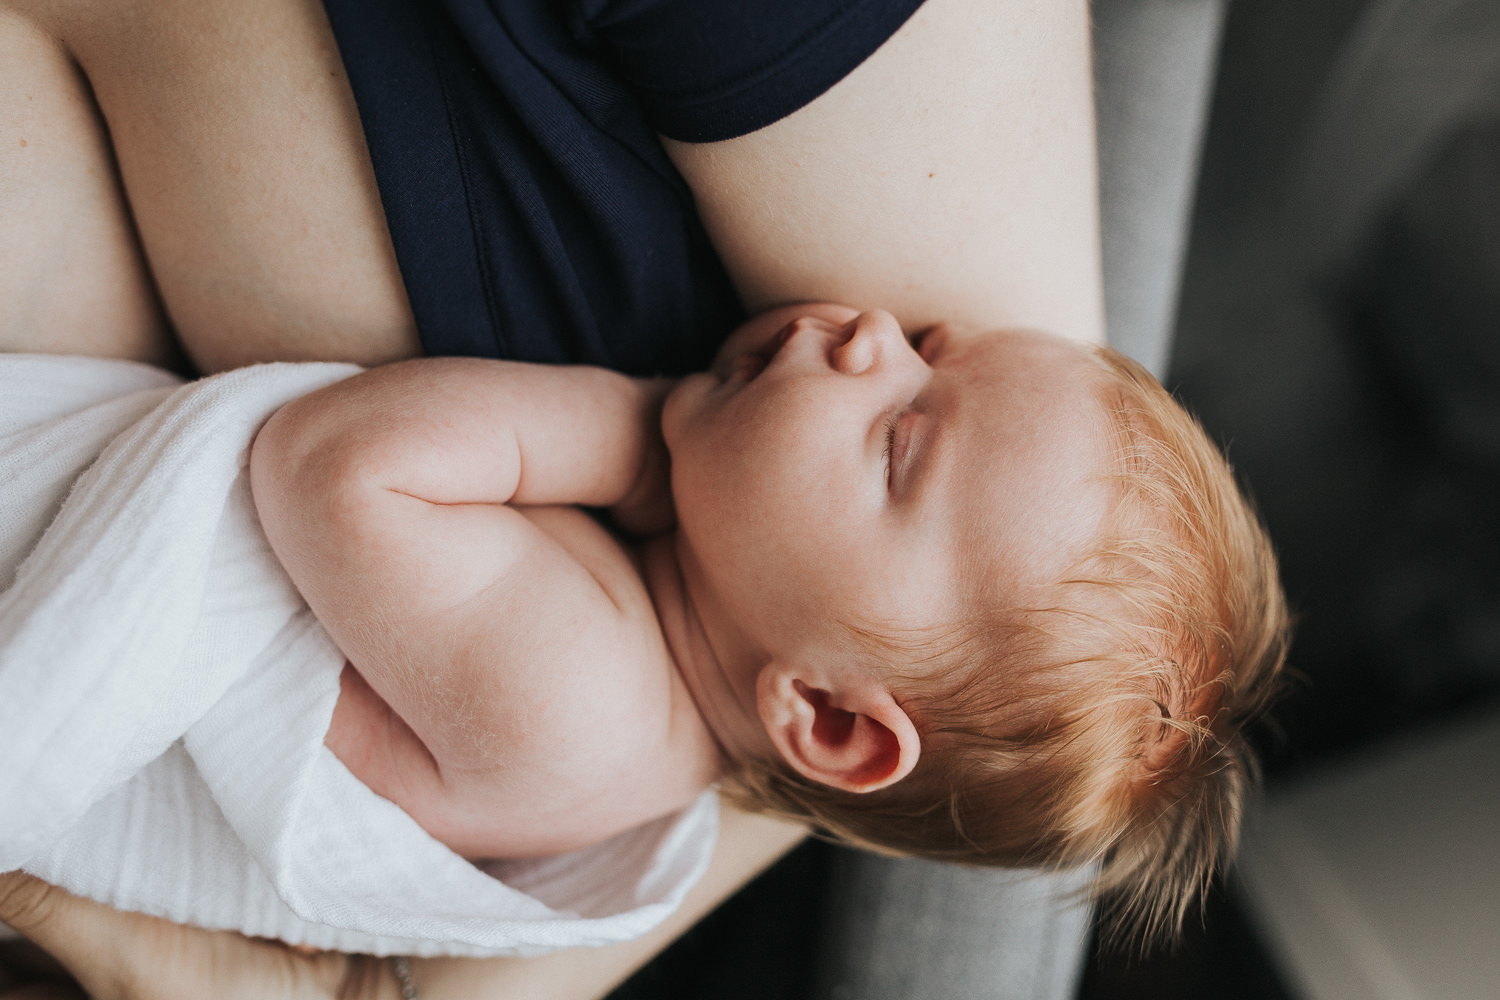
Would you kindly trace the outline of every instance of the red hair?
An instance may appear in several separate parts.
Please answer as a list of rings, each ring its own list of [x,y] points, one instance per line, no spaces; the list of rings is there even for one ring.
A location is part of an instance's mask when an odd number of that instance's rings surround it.
[[[1244,801],[1258,774],[1244,729],[1273,699],[1287,647],[1287,614],[1271,545],[1221,454],[1198,423],[1140,366],[1106,347],[1094,349],[1098,397],[1109,417],[1111,466],[1105,477],[1116,501],[1099,537],[1062,577],[1032,591],[1026,606],[993,609],[943,635],[901,640],[856,628],[866,645],[926,666],[897,685],[895,693],[921,733],[923,750],[913,774],[887,788],[861,796],[806,780],[780,760],[738,762],[726,787],[749,805],[805,818],[831,836],[877,850],[973,864],[1044,867],[1098,866],[1094,887],[1112,933],[1157,940],[1177,932],[1187,911],[1235,850]]]

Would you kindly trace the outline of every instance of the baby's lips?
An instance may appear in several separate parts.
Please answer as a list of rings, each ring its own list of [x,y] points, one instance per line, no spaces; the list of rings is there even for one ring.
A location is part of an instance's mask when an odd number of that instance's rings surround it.
[[[726,378],[747,381],[751,380],[763,370],[765,364],[758,352],[748,351],[739,355],[734,361],[729,374]]]
[[[759,356],[761,367],[764,368],[775,357],[791,338],[798,325],[798,321],[794,321],[781,328],[758,352],[752,352]]]
[[[761,373],[790,338],[796,327],[796,321],[783,327],[767,341],[759,347],[746,349],[728,359],[721,358],[715,365],[715,372],[724,380],[735,378],[751,380]]]
[[[736,373],[748,354],[753,352],[748,348],[739,347],[750,338],[737,334],[722,346],[710,366],[710,372],[722,381],[726,381]]]

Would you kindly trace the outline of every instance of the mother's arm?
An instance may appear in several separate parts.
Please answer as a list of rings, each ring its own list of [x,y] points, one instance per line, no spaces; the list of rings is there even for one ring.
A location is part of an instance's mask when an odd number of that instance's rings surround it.
[[[592,1000],[603,997],[752,878],[803,839],[807,831],[799,825],[721,805],[721,833],[707,874],[670,918],[647,935],[633,941],[598,949],[576,949],[535,958],[474,960],[452,959],[413,960],[413,974],[424,1000],[451,998],[503,997],[507,1000]]]
[[[386,968],[331,954],[303,954],[269,942],[179,925],[83,900],[16,873],[0,876],[0,921],[12,925],[61,963],[93,1000],[165,1000],[208,997],[227,998],[296,997],[308,1000],[395,1000],[395,979]],[[413,977],[424,1000],[465,1000],[476,997],[503,997],[507,1000],[593,1000],[606,994],[720,902],[802,838],[802,828],[777,820],[725,809],[720,839],[707,874],[668,921],[640,939],[606,948],[568,951],[535,958],[433,959],[413,961]],[[0,950],[0,994],[6,991],[5,951]]]
[[[0,13],[28,22],[81,70],[102,119],[145,256],[170,323],[200,371],[213,372],[260,361],[343,360],[372,365],[421,353],[351,91],[320,0],[0,0]]]
[[[691,186],[713,241],[751,310],[787,301],[825,300],[886,307],[910,327],[944,321],[981,328],[1031,327],[1090,341],[1103,341],[1095,142],[1088,5],[1084,0],[927,0],[906,25],[868,60],[823,96],[780,122],[740,138],[700,146],[667,141],[668,152]]]
[[[1102,340],[1095,150],[1087,0],[928,0],[899,32],[843,81],[794,115],[744,137],[700,146],[669,142],[667,150],[688,181],[730,274],[751,309],[794,300],[821,299],[887,307],[906,323],[1036,327],[1087,340]],[[319,0],[0,0],[50,33],[86,73],[113,141],[125,190],[167,313],[197,365],[207,372],[259,360],[338,359],[375,363],[418,353],[417,342],[353,98]]]

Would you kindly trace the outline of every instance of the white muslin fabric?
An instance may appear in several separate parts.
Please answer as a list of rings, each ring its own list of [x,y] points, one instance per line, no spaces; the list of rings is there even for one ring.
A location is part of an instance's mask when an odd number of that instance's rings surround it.
[[[245,466],[255,431],[279,405],[359,370],[335,364],[266,364],[188,383],[153,367],[102,359],[0,354],[0,871],[23,868],[52,883],[119,908],[323,948],[386,954],[526,954],[630,940],[664,920],[707,866],[716,834],[717,806],[709,792],[689,809],[586,850],[551,859],[472,865],[430,837],[401,810],[364,787],[323,745],[344,659],[301,600],[263,538],[250,494]]]

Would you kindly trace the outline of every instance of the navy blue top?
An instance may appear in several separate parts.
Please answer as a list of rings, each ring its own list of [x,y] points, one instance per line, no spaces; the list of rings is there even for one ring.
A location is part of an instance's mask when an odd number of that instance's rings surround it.
[[[774,122],[815,99],[871,54],[909,17],[920,0],[400,0],[324,0],[357,101],[398,259],[426,352],[598,364],[633,373],[675,373],[704,368],[724,335],[742,319],[742,309],[697,217],[688,187],[667,159],[656,133],[695,143],[732,138]]]

